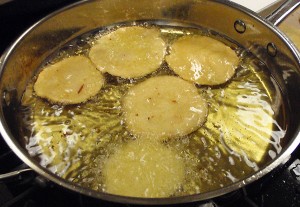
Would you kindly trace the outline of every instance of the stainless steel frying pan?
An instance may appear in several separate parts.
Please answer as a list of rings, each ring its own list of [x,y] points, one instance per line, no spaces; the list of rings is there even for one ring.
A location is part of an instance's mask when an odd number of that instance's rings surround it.
[[[244,186],[260,178],[285,161],[298,145],[300,140],[300,55],[290,40],[282,33],[276,27],[285,14],[300,4],[299,0],[290,0],[266,19],[243,7],[227,1],[217,0],[206,1],[202,0],[155,0],[151,1],[143,0],[138,1],[132,0],[96,0],[92,1],[83,1],[64,8],[46,17],[31,27],[12,44],[0,58],[0,130],[3,137],[9,146],[23,162],[43,177],[64,187],[96,198],[125,203],[146,204],[164,204],[189,202],[203,200],[219,196],[228,193]],[[135,198],[113,195],[95,191],[77,185],[53,174],[34,160],[22,146],[19,128],[15,121],[15,111],[19,104],[27,83],[34,75],[39,65],[54,51],[72,39],[86,32],[112,24],[136,20],[161,20],[192,24],[211,29],[232,39],[254,54],[267,65],[282,91],[288,105],[288,126],[286,134],[281,144],[283,149],[274,159],[255,173],[244,179],[227,186],[209,192],[180,197],[162,198]],[[0,175],[2,179],[20,173],[15,172],[4,175]]]

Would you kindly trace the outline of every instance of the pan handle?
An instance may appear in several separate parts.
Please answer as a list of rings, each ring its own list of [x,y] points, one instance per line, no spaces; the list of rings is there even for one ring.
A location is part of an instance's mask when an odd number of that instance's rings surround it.
[[[34,171],[30,168],[26,168],[24,169],[18,170],[3,174],[0,174],[0,181],[6,179],[21,175],[24,173],[31,171]]]
[[[280,1],[258,12],[261,16],[265,17],[268,21],[272,22],[275,26],[279,25],[290,13],[300,5],[300,1],[298,0],[287,0],[285,1]]]

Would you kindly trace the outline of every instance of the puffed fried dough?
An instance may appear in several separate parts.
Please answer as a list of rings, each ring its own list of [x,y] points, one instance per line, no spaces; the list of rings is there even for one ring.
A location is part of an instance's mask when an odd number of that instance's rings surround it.
[[[100,71],[96,69],[92,62],[88,58],[81,56],[73,56],[56,63],[48,66],[43,69],[40,73],[34,85],[34,90],[37,96],[48,99],[51,102],[65,104],[76,104],[81,103],[86,101],[90,98],[98,93],[104,83],[104,78]]]
[[[230,79],[235,73],[235,69],[239,63],[239,59],[235,53],[232,49],[221,42],[209,37],[197,35],[193,35],[180,38],[171,45],[170,55],[166,56],[166,60],[171,69],[177,74],[184,79],[190,81],[203,85],[218,85],[224,83]]]
[[[166,51],[166,44],[160,36],[160,30],[153,28],[146,28],[133,26],[131,27],[124,27],[110,33],[99,38],[91,49],[89,55],[90,58],[100,71],[107,72],[112,75],[124,78],[135,78],[144,76],[158,69],[163,61]]]
[[[126,126],[134,135],[147,138],[163,140],[172,137],[184,136],[196,130],[205,122],[208,111],[208,107],[206,102],[202,96],[198,93],[197,89],[193,84],[174,76],[159,76],[157,77],[151,78],[131,88],[123,99],[122,103]]]
[[[116,151],[116,153],[110,156],[104,165],[103,170],[105,189],[109,193],[127,196],[140,197],[168,197],[174,193],[180,186],[183,183],[185,175],[185,169],[183,160],[179,157],[175,151],[158,142],[153,142],[142,140],[136,140],[130,143],[129,143]]]

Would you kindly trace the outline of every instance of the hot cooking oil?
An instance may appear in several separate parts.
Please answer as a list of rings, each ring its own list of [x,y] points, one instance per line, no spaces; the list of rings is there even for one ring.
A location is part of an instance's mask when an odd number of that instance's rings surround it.
[[[87,55],[90,48],[96,38],[120,27],[136,25],[148,27],[156,27],[160,29],[162,37],[168,45],[181,36],[193,34],[208,35],[225,43],[235,50],[241,61],[233,78],[227,83],[216,86],[205,86],[197,85],[198,90],[207,100],[209,107],[209,111],[206,123],[196,131],[183,137],[163,142],[168,147],[174,149],[185,163],[185,181],[172,195],[176,196],[206,192],[226,186],[250,176],[272,160],[281,152],[280,141],[284,138],[287,120],[280,91],[264,63],[232,41],[214,32],[189,25],[172,25],[159,22],[135,22],[111,26],[99,31],[93,31],[75,39],[49,57],[41,67],[41,69],[48,64],[52,64],[64,58],[74,55]],[[20,110],[21,122],[23,126],[24,142],[29,154],[37,159],[42,166],[62,177],[85,187],[100,191],[105,191],[105,182],[102,175],[103,163],[121,146],[137,138],[128,131],[122,115],[122,98],[131,87],[151,77],[163,75],[177,76],[164,61],[158,70],[144,77],[135,79],[124,79],[104,73],[106,83],[95,97],[84,103],[73,105],[57,105],[36,96],[33,90],[33,86],[36,76],[28,85],[24,93]]]

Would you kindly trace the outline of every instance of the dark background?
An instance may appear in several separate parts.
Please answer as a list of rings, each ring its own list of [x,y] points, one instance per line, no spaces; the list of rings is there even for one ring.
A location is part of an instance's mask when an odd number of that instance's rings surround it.
[[[1,0],[0,1],[0,54],[2,54],[5,49],[20,35],[28,28],[35,23],[44,17],[52,12],[69,4],[77,2],[76,0],[16,0],[8,1],[7,3],[1,4]]]

